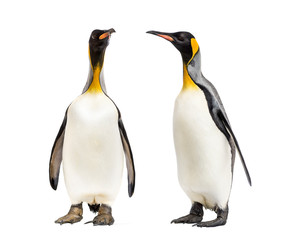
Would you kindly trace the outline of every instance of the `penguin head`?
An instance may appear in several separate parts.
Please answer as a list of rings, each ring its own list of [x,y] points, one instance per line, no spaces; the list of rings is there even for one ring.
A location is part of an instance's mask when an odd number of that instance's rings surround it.
[[[116,31],[112,28],[108,30],[96,30],[92,31],[92,32],[89,39],[89,55],[91,63],[93,68],[97,66],[101,61],[103,61],[104,54],[106,49],[109,44],[110,35]]]
[[[187,65],[192,60],[194,56],[199,50],[199,46],[193,35],[191,33],[182,31],[182,32],[169,33],[156,31],[148,31],[147,33],[153,34],[163,38],[169,41],[178,49],[182,56],[183,62]]]

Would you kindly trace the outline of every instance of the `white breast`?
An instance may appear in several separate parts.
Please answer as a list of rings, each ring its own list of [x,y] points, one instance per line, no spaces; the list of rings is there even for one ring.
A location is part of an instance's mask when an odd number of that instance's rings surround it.
[[[63,150],[64,174],[66,186],[73,205],[80,202],[112,204],[119,190],[123,168],[123,150],[118,125],[118,113],[116,108],[112,101],[103,93],[95,94],[85,93],[77,98],[71,105],[68,110],[67,121]]]
[[[183,90],[178,96],[175,103],[173,124],[174,130],[174,141],[177,158],[178,174],[179,181],[181,186],[190,199],[201,203],[208,208],[213,208],[217,206],[224,208],[228,202],[231,186],[232,177],[231,166],[231,150],[227,140],[217,127],[211,117],[204,94],[201,90],[191,90]]]

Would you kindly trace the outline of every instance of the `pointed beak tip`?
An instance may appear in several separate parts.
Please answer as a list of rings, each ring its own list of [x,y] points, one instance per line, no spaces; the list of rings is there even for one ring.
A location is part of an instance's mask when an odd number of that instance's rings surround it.
[[[157,35],[155,31],[151,30],[149,31],[148,31],[145,33]]]
[[[115,29],[111,28],[111,30],[110,28],[108,32],[111,34],[116,32]]]

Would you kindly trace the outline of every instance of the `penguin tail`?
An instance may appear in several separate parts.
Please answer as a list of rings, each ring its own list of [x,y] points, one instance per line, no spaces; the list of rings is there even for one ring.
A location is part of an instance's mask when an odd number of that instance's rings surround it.
[[[90,211],[94,212],[92,213],[97,213],[99,211],[100,205],[101,204],[88,204]]]

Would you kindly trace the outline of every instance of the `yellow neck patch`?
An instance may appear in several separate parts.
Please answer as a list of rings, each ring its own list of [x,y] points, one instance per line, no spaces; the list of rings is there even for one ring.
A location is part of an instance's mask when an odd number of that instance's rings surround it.
[[[98,65],[93,71],[93,78],[92,82],[87,91],[87,92],[94,93],[99,93],[103,92],[100,84],[100,77],[101,69]]]
[[[199,88],[190,77],[187,70],[187,65],[184,64],[183,67],[183,85],[182,90],[188,90],[192,89],[195,90],[199,90]]]
[[[89,56],[91,68],[93,72],[93,78],[92,82],[87,91],[87,92],[92,93],[98,93],[103,92],[100,83],[100,75],[102,67],[102,66],[99,65],[94,68],[91,61],[90,48],[89,51]]]
[[[88,53],[89,57],[90,65],[93,71],[93,65],[92,64],[90,50],[90,46],[88,46]]]
[[[188,63],[186,64],[188,65],[194,57],[197,52],[198,52],[199,46],[195,38],[191,38],[192,55],[192,56]]]

